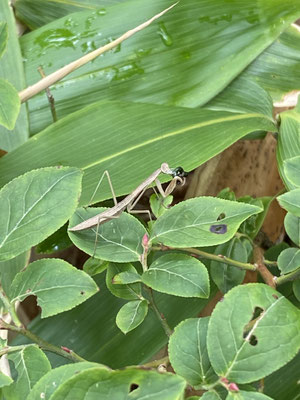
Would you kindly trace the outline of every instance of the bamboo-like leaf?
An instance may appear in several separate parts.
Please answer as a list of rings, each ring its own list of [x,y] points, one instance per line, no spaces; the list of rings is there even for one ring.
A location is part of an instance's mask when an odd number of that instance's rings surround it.
[[[164,162],[168,162],[171,167],[182,165],[186,171],[194,168],[220,152],[248,133],[258,130],[275,131],[276,127],[268,117],[259,113],[237,114],[222,111],[200,110],[190,110],[185,108],[120,102],[98,102],[59,121],[31,139],[18,149],[8,154],[0,159],[0,186],[22,173],[38,167],[53,165],[72,165],[84,169],[83,190],[79,205],[87,205],[104,170],[108,170],[117,195],[129,193]],[[111,192],[107,183],[104,181],[94,198],[95,202],[111,197]],[[165,181],[168,177],[161,177]]]
[[[52,92],[57,101],[57,109],[59,118],[100,99],[112,99],[193,107],[203,105],[221,91],[265,49],[273,42],[286,27],[300,16],[299,0],[289,0],[289,7],[278,0],[239,1],[210,0],[204,3],[196,0],[183,0],[160,20],[122,45],[120,51],[111,52],[80,69],[64,80],[52,87]],[[41,63],[48,74],[118,36],[148,19],[170,5],[169,0],[134,0],[112,6],[106,15],[99,15],[94,10],[74,14],[58,20],[23,37],[21,41],[24,55],[26,59],[26,74],[28,84],[33,84],[40,79],[37,69]],[[29,102],[31,125],[31,132],[36,133],[52,122],[49,106],[45,94],[40,94]]]
[[[21,104],[20,103],[20,99],[17,91],[7,80],[0,79],[0,125],[4,126],[6,129],[11,130],[14,128],[20,109]]]
[[[0,3],[0,21],[6,21],[8,32],[8,40],[6,50],[0,60],[0,78],[9,81],[18,91],[24,89],[25,83],[23,64],[23,58],[21,54],[14,15],[8,1],[1,0]],[[10,151],[16,148],[26,141],[28,137],[28,127],[27,110],[25,105],[23,105],[20,112],[15,126],[12,132],[3,126],[0,126],[0,148],[6,151]]]
[[[6,49],[8,38],[8,32],[7,23],[5,22],[0,21],[0,58],[1,58]]]

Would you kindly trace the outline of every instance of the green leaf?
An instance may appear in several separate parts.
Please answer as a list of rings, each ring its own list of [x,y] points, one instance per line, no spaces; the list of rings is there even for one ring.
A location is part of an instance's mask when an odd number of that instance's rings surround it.
[[[174,196],[170,195],[163,199],[162,196],[159,196],[159,198],[156,194],[152,194],[150,197],[150,204],[151,210],[155,217],[158,218],[165,213],[173,201],[173,197]]]
[[[272,400],[270,397],[265,395],[261,393],[250,392],[244,391],[240,391],[238,392],[229,392],[227,398],[226,396],[226,400]]]
[[[174,332],[170,338],[168,349],[171,364],[177,374],[183,377],[188,381],[190,385],[194,386],[212,383],[217,379],[217,377],[213,370],[208,357],[206,341],[209,317],[204,318],[194,318],[183,321],[175,328]]]
[[[20,254],[43,240],[58,229],[74,212],[77,204],[80,188],[82,173],[76,168],[64,168],[55,167],[31,171],[15,179],[2,188],[0,192],[0,260],[2,261],[10,259]]]
[[[183,166],[185,170],[193,169],[217,154],[248,133],[258,130],[276,131],[274,124],[270,119],[261,114],[237,114],[205,110],[191,110],[184,108],[120,102],[98,102],[61,120],[27,141],[24,145],[0,159],[0,186],[26,171],[44,166],[55,165],[74,165],[84,170],[83,187],[79,205],[88,205],[104,169],[109,171],[115,190],[116,196],[129,193],[165,161],[172,167]],[[108,183],[104,182],[95,195],[94,203],[112,197]],[[95,127],[101,125],[101,137]],[[167,181],[170,177],[164,176],[161,181]],[[72,146],[70,146],[70,132],[72,132]],[[164,148],[163,158],[159,149]]]
[[[10,385],[13,381],[14,380],[10,377],[1,372],[0,373],[0,388]]]
[[[8,30],[7,23],[2,21],[0,21],[0,59],[4,53],[6,49],[8,38]]]
[[[19,96],[17,91],[11,83],[0,78],[0,124],[11,131],[14,127],[20,110],[20,105],[21,105]]]
[[[300,102],[297,108],[284,112],[280,114],[280,120],[281,120],[279,133],[278,137],[277,152],[277,159],[279,171],[282,178],[286,186],[290,190],[295,189],[297,186],[290,181],[286,175],[284,167],[284,163],[285,161],[295,157],[298,157],[300,153]]]
[[[125,304],[119,311],[116,317],[116,323],[119,329],[125,334],[131,331],[141,324],[144,320],[148,312],[148,304],[146,300],[134,300],[136,301],[131,301]]]
[[[24,400],[34,386],[47,372],[51,370],[51,365],[45,354],[35,345],[30,345],[25,347],[21,350],[8,355],[8,359],[14,362],[15,367],[18,373],[18,377],[16,381],[8,387],[4,388],[3,391],[4,395],[7,400]]]
[[[129,369],[122,371],[109,371],[102,368],[94,368],[79,373],[60,386],[53,396],[53,400],[64,400],[69,399],[84,400],[89,397],[94,398],[101,398],[101,400],[112,400],[112,387],[113,389],[113,400],[124,400],[125,398],[136,399],[151,398],[154,400],[175,400],[182,399],[186,384],[183,379],[173,374],[167,373],[162,374],[152,371],[146,371],[135,369]],[[139,386],[129,394],[129,389],[133,384]]]
[[[237,383],[246,383],[255,381],[262,378],[283,366],[296,355],[300,345],[299,329],[300,325],[299,310],[278,292],[265,284],[248,284],[233,288],[230,292],[225,295],[223,301],[218,303],[213,312],[209,323],[207,344],[209,357],[212,365],[217,374]],[[277,329],[269,329],[275,325]],[[256,312],[261,312],[258,318]],[[256,317],[255,322],[249,322]]]
[[[123,212],[120,217],[111,220],[100,225],[97,231],[97,226],[80,231],[68,231],[69,237],[76,246],[91,256],[104,260],[116,262],[122,262],[139,261],[140,257],[143,252],[142,242],[142,238],[146,232],[145,228],[136,218],[129,214]],[[74,226],[87,219],[96,215],[105,210],[105,208],[81,208],[76,210],[70,221],[70,227]]]
[[[164,255],[158,258],[151,264],[149,269],[142,274],[142,281],[153,289],[163,293],[184,297],[193,297],[208,298],[210,290],[209,285],[209,278],[208,273],[204,264],[195,258],[182,254],[175,254],[173,253]]]
[[[77,362],[79,363],[65,365],[55,369],[51,370],[42,377],[41,378],[30,392],[26,400],[33,400],[50,399],[50,398],[60,386],[64,382],[71,378],[73,376],[79,373],[84,370],[97,367],[98,367],[99,369],[100,365],[96,363],[84,362]],[[101,366],[105,369],[107,367]]]
[[[37,301],[42,310],[42,318],[48,317],[68,310],[80,304],[99,291],[97,286],[92,278],[84,272],[77,269],[61,259],[52,259],[41,259],[30,264],[25,271],[18,273],[13,282],[10,293],[12,302],[18,301],[22,301],[30,295],[37,295]]]
[[[101,273],[107,269],[109,264],[109,262],[107,261],[101,260],[91,257],[84,263],[83,267],[83,271],[87,273],[88,275],[93,276]]]
[[[298,301],[300,301],[300,279],[293,281],[293,290],[294,294]]]
[[[59,229],[40,243],[35,247],[35,251],[38,253],[47,254],[51,254],[55,252],[63,250],[71,246],[73,244],[72,243],[67,233],[67,226],[65,225]]]
[[[222,400],[222,399],[217,392],[216,392],[212,390],[212,391],[205,392],[199,399],[202,400]],[[197,399],[195,396],[195,400]],[[193,400],[193,398],[190,399]]]
[[[300,156],[299,156],[288,159],[283,162],[284,168],[284,172],[286,177],[294,186],[299,187],[300,187]]]
[[[183,248],[184,247],[199,247],[217,245],[225,242],[232,238],[235,233],[242,222],[252,215],[261,212],[261,208],[251,205],[210,197],[199,197],[188,200],[176,205],[155,222],[151,236],[151,240],[159,241],[168,246]],[[223,218],[218,220],[222,216]]]
[[[298,217],[300,217],[300,187],[299,189],[295,189],[281,195],[277,197],[277,199],[281,207],[285,209],[293,214]]]
[[[282,251],[279,256],[278,259],[278,267],[283,275],[284,274],[285,274],[293,271],[300,267],[300,249],[294,248],[289,248],[287,249]]]
[[[290,213],[287,213],[284,220],[284,225],[286,232],[290,238],[296,245],[300,247],[300,217],[298,217]]]
[[[298,0],[289,0],[289,7],[277,0],[239,1],[210,0],[204,3],[194,0],[181,2],[159,20],[129,40],[116,51],[112,51],[79,69],[63,81],[53,85],[53,95],[61,100],[57,104],[58,114],[62,117],[84,106],[101,99],[122,100],[148,103],[169,104],[187,107],[195,107],[206,103],[222,90],[237,76],[293,22],[300,16]],[[106,15],[99,15],[94,11],[87,11],[67,16],[24,36],[21,41],[24,56],[26,60],[25,66],[28,85],[34,84],[40,78],[37,71],[42,59],[47,75],[91,50],[108,42],[150,18],[170,5],[169,0],[133,0],[110,7]],[[46,95],[40,94],[29,102],[31,121],[31,132],[36,133],[52,122]]]
[[[136,273],[135,268],[130,264],[110,263],[106,275],[106,283],[107,287],[113,295],[127,300],[138,300],[141,296],[141,287],[140,283],[126,284],[127,285],[121,284],[114,284],[113,281],[115,276],[122,272],[129,272]]]
[[[139,282],[141,282],[141,277],[137,272],[133,272],[125,271],[118,274],[113,277],[113,284],[129,284]]]
[[[18,91],[24,89],[26,84],[24,75],[23,64],[24,66],[23,59],[20,49],[16,22],[12,7],[8,1],[2,1],[0,9],[0,21],[4,21],[7,23],[8,39],[5,53],[3,55],[0,60],[0,78],[6,80],[12,84]],[[9,152],[21,145],[28,139],[29,130],[28,125],[27,106],[23,104],[13,131],[10,131],[0,124],[0,148],[8,152]],[[23,174],[24,171],[19,172],[15,176]]]
[[[16,257],[6,261],[0,262],[0,277],[1,285],[4,291],[9,298],[10,294],[11,285],[17,273],[18,273],[23,269],[25,269],[29,262],[30,256],[30,251],[26,251]]]
[[[220,262],[212,261],[210,264],[210,273],[213,280],[216,284],[220,291],[224,294],[226,293],[235,286],[241,284],[245,276],[246,271],[230,265]],[[243,244],[243,240],[236,238],[234,238],[229,241],[225,243],[218,246],[217,247],[214,252],[217,255],[222,255],[240,262],[247,262],[248,257],[246,248]]]

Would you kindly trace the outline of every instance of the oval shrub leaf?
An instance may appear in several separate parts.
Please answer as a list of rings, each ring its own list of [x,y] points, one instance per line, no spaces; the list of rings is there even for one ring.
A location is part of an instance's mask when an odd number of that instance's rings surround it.
[[[242,222],[246,220],[251,215],[259,213],[263,210],[257,206],[211,197],[198,197],[183,202],[175,206],[158,219],[154,225],[151,240],[159,241],[168,246],[183,248],[184,247],[199,247],[217,245],[225,242],[232,238]]]
[[[12,302],[18,301],[22,301],[31,294],[37,296],[37,304],[41,307],[42,311],[41,317],[43,318],[63,312],[72,308],[80,304],[99,291],[97,286],[92,278],[84,272],[77,269],[61,259],[52,259],[41,259],[30,264],[25,271],[18,273],[13,281],[10,293]]]
[[[6,49],[8,38],[8,30],[7,23],[2,21],[0,21],[0,58],[1,58]]]
[[[292,241],[299,247],[300,247],[300,217],[298,217],[288,212],[284,220],[284,225],[286,232]]]
[[[126,284],[114,284],[113,281],[115,276],[122,272],[136,273],[135,269],[130,263],[125,264],[117,263],[110,263],[107,270],[106,277],[106,283],[107,287],[114,296],[122,298],[128,300],[136,300],[140,298],[141,294],[141,287],[140,283]]]
[[[155,260],[147,271],[142,274],[142,281],[153,289],[163,293],[184,297],[191,297],[208,298],[209,294],[209,278],[208,273],[204,264],[195,258],[182,254],[176,254],[172,253],[161,256]]]
[[[284,171],[287,179],[294,185],[298,187],[300,187],[300,156],[296,156],[296,157],[291,158],[284,161]]]
[[[221,262],[213,261],[210,264],[210,273],[213,280],[219,289],[223,294],[227,293],[230,289],[237,285],[242,283],[245,276],[246,271],[230,265]],[[243,243],[242,239],[234,238],[228,242],[222,244],[217,247],[214,252],[217,256],[221,254],[229,258],[242,262],[247,262],[248,257],[246,248]]]
[[[62,168],[54,167],[52,168],[46,168],[29,172],[15,179],[2,188],[0,192],[0,261],[5,261],[18,255],[40,242],[57,230],[74,213],[80,192],[82,174],[80,170],[76,168]]]
[[[125,304],[119,311],[116,317],[116,323],[119,329],[125,334],[126,334],[141,324],[144,320],[147,314],[148,310],[148,304],[146,300],[137,300],[135,301],[131,301]]]
[[[208,355],[206,341],[209,317],[204,318],[194,318],[183,321],[175,328],[174,332],[170,338],[169,345],[169,356],[171,364],[177,374],[183,377],[193,386],[211,383],[217,379],[217,377],[212,368]]]
[[[233,392],[229,392],[227,398],[226,396],[226,400],[274,400],[268,396],[264,395],[264,394],[251,391],[251,392],[244,391],[240,391],[235,393]]]
[[[293,271],[300,267],[300,249],[294,248],[290,248],[283,250],[280,254],[278,258],[278,267],[283,275],[284,274],[285,274]]]
[[[295,189],[283,194],[278,197],[277,196],[278,203],[279,201],[280,206],[287,210],[289,212],[298,217],[300,217],[300,187],[299,189]]]
[[[137,272],[133,272],[125,271],[114,276],[113,280],[113,284],[129,284],[139,282],[141,282],[141,277]]]
[[[146,232],[145,228],[136,218],[129,214],[123,212],[119,217],[99,225],[97,233],[97,226],[80,231],[68,231],[70,239],[79,248],[91,256],[104,260],[116,262],[125,262],[138,261],[143,251],[142,242],[142,238]],[[107,208],[81,208],[76,210],[70,221],[70,227],[74,226],[85,220],[98,214]]]
[[[223,301],[218,303],[211,316],[208,329],[207,344],[209,357],[213,367],[217,374],[237,383],[249,383],[262,378],[283,366],[295,356],[300,346],[300,314],[298,309],[277,291],[264,284],[248,284],[233,288],[230,292],[225,295]]]
[[[2,125],[6,128],[10,130],[14,128],[21,106],[20,99],[18,92],[12,84],[6,80],[0,79],[0,125]]]

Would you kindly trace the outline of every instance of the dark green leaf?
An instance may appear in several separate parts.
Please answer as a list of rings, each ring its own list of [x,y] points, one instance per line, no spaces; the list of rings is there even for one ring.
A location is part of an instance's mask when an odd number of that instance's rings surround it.
[[[300,346],[300,338],[299,333],[300,325],[299,310],[283,296],[270,287],[264,284],[248,284],[236,287],[224,296],[224,300],[218,303],[211,316],[208,329],[208,354],[213,367],[217,374],[237,383],[246,383],[255,381],[262,378],[283,366],[295,356]],[[258,318],[249,324],[254,317]],[[261,312],[258,317],[256,312]],[[271,328],[276,325],[276,329]]]
[[[104,260],[118,262],[123,262],[138,261],[143,252],[142,239],[146,231],[144,227],[136,218],[131,215],[123,212],[120,217],[112,219],[107,222],[89,229],[78,231],[69,231],[69,237],[76,246],[91,256]],[[70,227],[74,226],[87,219],[96,215],[105,210],[105,208],[81,208],[76,210],[70,221]]]
[[[300,249],[294,248],[289,248],[282,251],[278,258],[278,267],[281,271],[282,275],[293,271],[300,267]]]
[[[113,295],[127,300],[138,300],[141,296],[141,287],[140,283],[126,284],[127,285],[121,284],[113,284],[114,276],[115,276],[122,272],[129,272],[136,273],[135,268],[130,264],[110,263],[106,275],[106,283],[107,287]]]
[[[199,197],[182,202],[175,206],[158,219],[154,225],[151,237],[151,241],[159,241],[168,246],[177,247],[197,247],[210,246],[223,243],[231,239],[242,222],[252,215],[261,212],[261,208],[251,205],[210,197]]]
[[[109,262],[91,257],[84,263],[83,267],[84,273],[85,271],[88,275],[93,276],[101,273],[107,269],[109,264]]]
[[[141,282],[141,277],[137,272],[127,271],[123,271],[125,272],[121,272],[113,277],[113,284],[130,284],[132,283]]]
[[[265,395],[261,393],[250,392],[242,391],[241,389],[241,391],[234,393],[236,392],[229,392],[227,398],[226,396],[226,400],[272,400],[270,397]]]
[[[7,23],[3,21],[0,21],[0,58],[1,58],[6,49],[8,38],[8,30]]]
[[[30,255],[30,251],[26,251],[16,257],[6,261],[0,262],[0,277],[1,285],[4,291],[9,298],[10,294],[11,285],[17,273],[18,273],[23,269],[25,269],[29,262]]]
[[[290,213],[287,213],[286,218],[285,216],[284,224],[286,232],[290,238],[296,245],[300,247],[300,217],[298,217]]]
[[[38,244],[35,248],[35,251],[38,253],[47,254],[51,254],[55,252],[63,250],[71,246],[73,244],[72,243],[67,233],[67,227],[68,226],[64,225],[54,233],[47,238],[42,242]]]
[[[2,188],[0,192],[0,260],[2,261],[10,259],[20,254],[43,240],[62,226],[75,210],[80,192],[82,175],[81,171],[76,168],[62,168],[55,167],[31,171],[15,179]]]
[[[300,188],[289,191],[277,197],[277,199],[281,207],[282,207],[293,214],[298,217],[300,217]]]
[[[148,312],[148,304],[146,300],[134,300],[136,301],[131,301],[125,304],[119,311],[116,317],[116,323],[119,329],[125,334],[131,331],[141,324],[144,320]]]
[[[300,279],[293,281],[293,290],[294,294],[298,301],[300,301]]]
[[[176,327],[170,339],[168,348],[169,352],[170,362],[176,373],[183,377],[193,386],[211,383],[217,379],[217,377],[213,370],[208,357],[206,342],[209,317],[205,318],[196,318],[183,321]]]
[[[170,253],[162,256],[158,258],[151,264],[149,269],[142,274],[142,281],[153,289],[165,293],[185,297],[193,297],[208,298],[210,289],[209,286],[209,277],[206,268],[203,263],[196,259],[187,255]]]
[[[24,271],[17,274],[12,284],[10,292],[12,302],[18,301],[22,301],[31,294],[37,296],[37,302],[42,310],[42,318],[48,317],[68,310],[80,304],[96,293],[98,289],[93,279],[85,273],[75,268],[68,263],[60,259],[54,259],[52,258],[39,260],[32,263]]]
[[[20,99],[17,91],[12,84],[5,80],[0,79],[0,125],[4,126],[6,129],[11,130],[14,128],[20,109]]]
[[[170,195],[163,199],[161,196],[159,198],[156,194],[152,194],[150,197],[150,202],[151,210],[155,217],[158,218],[165,213],[166,210],[167,212],[167,209],[171,204],[173,200],[173,196],[171,195]]]

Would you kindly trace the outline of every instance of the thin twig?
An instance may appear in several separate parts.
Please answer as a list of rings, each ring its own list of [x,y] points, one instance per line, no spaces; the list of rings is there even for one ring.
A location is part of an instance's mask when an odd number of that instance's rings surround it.
[[[297,269],[287,274],[283,275],[279,277],[276,277],[275,275],[274,279],[275,285],[280,285],[285,283],[289,281],[293,281],[300,278],[300,268]]]
[[[152,290],[151,288],[146,286],[147,289],[150,297],[149,301],[150,305],[155,313],[161,324],[167,336],[169,337],[171,336],[173,332],[171,328],[169,326],[163,314],[161,314],[156,305]]]
[[[115,40],[97,49],[74,61],[51,74],[47,76],[35,84],[19,92],[19,96],[22,103],[28,100],[32,97],[48,87],[52,85],[80,67],[93,60],[97,57],[105,52],[110,50],[117,46],[124,41],[136,33],[142,30],[150,25],[154,21],[159,18],[175,6],[179,2],[177,2],[153,17],[147,21],[132,29],[128,31]]]
[[[53,122],[56,122],[57,120],[57,116],[55,106],[55,101],[53,96],[50,91],[49,87],[48,87],[45,89],[49,104],[50,104],[50,106]],[[42,78],[45,78],[46,76],[44,72],[42,67],[40,65],[38,68],[39,73],[41,74]]]
[[[254,248],[253,255],[256,266],[257,264],[257,269],[267,285],[274,288],[276,287],[276,283],[275,283],[273,274],[267,268],[264,263],[263,251],[260,247],[256,246]]]

